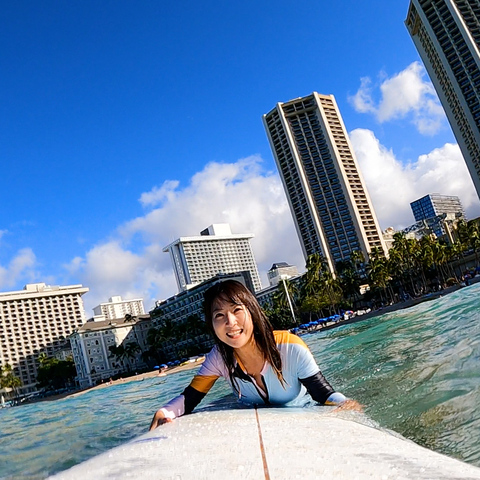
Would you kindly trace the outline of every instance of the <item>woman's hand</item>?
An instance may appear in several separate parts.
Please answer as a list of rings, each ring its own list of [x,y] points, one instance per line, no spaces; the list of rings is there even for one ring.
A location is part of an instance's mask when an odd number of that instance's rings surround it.
[[[342,403],[336,408],[335,407],[334,411],[343,410],[349,410],[354,411],[363,412],[364,408],[365,407],[358,402],[354,400],[349,399]]]
[[[150,431],[151,431],[163,424],[172,422],[172,418],[167,418],[162,410],[158,410],[155,414],[150,425],[149,430]]]

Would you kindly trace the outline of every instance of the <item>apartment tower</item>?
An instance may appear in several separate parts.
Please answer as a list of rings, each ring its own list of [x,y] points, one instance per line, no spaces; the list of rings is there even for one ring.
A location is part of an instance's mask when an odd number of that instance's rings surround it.
[[[480,27],[480,0],[411,0],[405,24],[421,57],[439,97],[465,160],[477,192],[480,198]]]
[[[76,329],[82,326],[86,321],[82,295],[90,290],[82,285],[62,286],[48,286],[44,283],[27,284],[22,291],[0,292],[0,365],[10,364],[22,382],[21,392],[34,391],[39,363],[38,356],[43,353],[50,357],[54,356],[56,352],[69,346],[68,336]]]
[[[330,269],[334,273],[336,262],[350,259],[352,250],[361,250],[366,258],[374,246],[386,251],[383,237],[361,174],[335,99],[333,95],[321,95],[315,92],[308,96],[277,104],[275,108],[263,117],[264,123],[270,143],[285,190],[305,258],[314,253],[321,253],[327,261]]]
[[[257,266],[249,240],[255,236],[251,234],[232,234],[229,224],[213,224],[201,232],[199,236],[180,237],[162,250],[170,254],[179,292],[189,289],[219,274],[227,274],[247,271],[250,275],[254,290],[258,292],[262,287]]]

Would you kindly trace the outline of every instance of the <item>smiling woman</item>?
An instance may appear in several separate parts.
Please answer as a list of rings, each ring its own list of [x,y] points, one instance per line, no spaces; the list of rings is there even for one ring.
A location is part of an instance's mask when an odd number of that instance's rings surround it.
[[[205,321],[212,331],[217,344],[207,356],[200,370],[183,393],[156,412],[150,426],[151,430],[182,415],[191,413],[208,392],[219,377],[225,377],[240,402],[252,405],[300,405],[307,402],[307,391],[314,400],[322,404],[335,405],[351,409],[361,409],[360,405],[334,390],[324,377],[306,344],[298,337],[286,331],[274,331],[253,294],[241,283],[229,280],[215,284],[205,294]]]

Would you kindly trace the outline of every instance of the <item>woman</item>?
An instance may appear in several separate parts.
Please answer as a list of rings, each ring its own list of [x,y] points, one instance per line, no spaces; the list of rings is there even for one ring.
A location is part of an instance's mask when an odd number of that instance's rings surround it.
[[[274,331],[254,296],[247,288],[237,281],[230,280],[214,284],[205,294],[205,321],[213,333],[216,345],[207,356],[198,373],[184,392],[155,413],[150,426],[151,430],[181,415],[191,413],[208,392],[219,377],[225,377],[240,401],[254,405],[264,404],[285,405],[303,397],[307,390],[315,401],[327,405],[340,405],[344,408],[359,409],[360,405],[356,402],[335,391],[323,376],[306,344],[298,337],[286,331]]]

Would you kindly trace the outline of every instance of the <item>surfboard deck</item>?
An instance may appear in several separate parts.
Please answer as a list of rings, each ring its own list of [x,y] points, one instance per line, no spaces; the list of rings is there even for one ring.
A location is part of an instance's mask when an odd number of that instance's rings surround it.
[[[467,479],[480,479],[480,469],[422,447],[397,435],[354,421],[355,417],[351,412],[334,413],[332,409],[263,408],[213,411],[205,411],[185,416],[58,474],[50,478],[57,480],[94,479],[166,479],[170,480],[203,479],[310,479],[319,478],[342,479]]]

